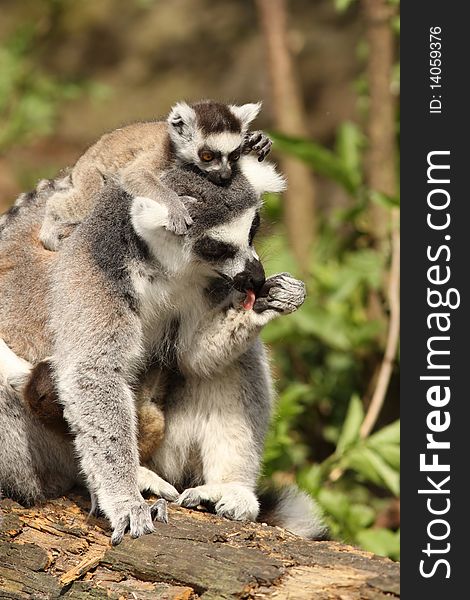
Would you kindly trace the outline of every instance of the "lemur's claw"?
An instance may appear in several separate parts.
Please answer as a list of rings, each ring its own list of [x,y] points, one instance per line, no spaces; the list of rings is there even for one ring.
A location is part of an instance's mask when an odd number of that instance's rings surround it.
[[[153,521],[161,522],[167,524],[168,522],[168,507],[167,503],[164,499],[160,499],[154,503],[150,508],[151,513]]]
[[[119,545],[128,529],[132,538],[137,538],[155,531],[152,519],[151,507],[144,501],[133,501],[129,502],[125,501],[117,508],[118,514],[113,520],[113,532],[111,538],[112,545]]]

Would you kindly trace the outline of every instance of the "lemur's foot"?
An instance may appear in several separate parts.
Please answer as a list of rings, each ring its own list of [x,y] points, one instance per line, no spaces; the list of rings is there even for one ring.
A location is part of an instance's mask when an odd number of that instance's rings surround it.
[[[272,140],[261,131],[256,131],[249,134],[247,139],[245,142],[243,151],[246,155],[253,150],[258,156],[258,161],[262,162],[270,152],[272,145]]]
[[[255,312],[260,313],[271,310],[284,314],[292,313],[302,305],[306,297],[306,291],[305,284],[301,281],[294,278],[288,273],[283,273],[273,276],[267,279],[256,300],[253,309]]]
[[[156,473],[145,467],[140,466],[138,470],[138,481],[139,491],[142,492],[147,491],[168,501],[172,502],[176,502],[179,496],[178,491],[170,484],[156,474]]]
[[[192,225],[193,221],[185,204],[190,204],[191,202],[195,202],[195,199],[189,196],[178,196],[178,201],[173,203],[172,201],[169,205],[167,223],[165,227],[167,230],[177,235],[183,235],[187,233],[189,227]]]
[[[164,500],[159,500],[156,504],[151,507],[143,500],[125,500],[114,503],[112,510],[111,523],[113,530],[111,538],[111,542],[114,546],[120,544],[125,534],[128,529],[132,538],[137,538],[155,531],[153,520],[158,520],[163,522],[167,522],[167,517],[165,512],[162,508]]]
[[[254,492],[240,484],[230,484],[209,484],[187,489],[180,496],[178,500],[179,505],[189,508],[193,508],[199,505],[207,503],[213,504],[216,512],[220,516],[234,520],[245,521],[243,520],[255,521],[259,512],[259,503]]]

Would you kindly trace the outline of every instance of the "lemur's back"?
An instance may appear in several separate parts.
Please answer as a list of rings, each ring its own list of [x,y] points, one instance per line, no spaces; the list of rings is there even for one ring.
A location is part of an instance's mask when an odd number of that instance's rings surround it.
[[[164,121],[152,121],[148,122],[139,122],[117,129],[105,134],[80,157],[73,170],[80,169],[92,165],[104,173],[114,173],[135,159],[137,155],[145,153],[152,153],[152,159],[157,171],[164,169],[167,165],[170,154],[170,140],[168,132],[168,124]]]
[[[44,211],[45,199],[32,192],[20,197],[14,206],[3,216],[0,226],[0,335],[15,352],[27,360],[34,361],[50,353],[50,338],[47,329],[49,274],[57,255],[44,249],[38,238],[38,234]]]

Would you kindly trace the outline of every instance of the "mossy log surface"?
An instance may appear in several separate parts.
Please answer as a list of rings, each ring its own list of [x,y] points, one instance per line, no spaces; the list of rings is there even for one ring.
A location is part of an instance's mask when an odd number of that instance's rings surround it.
[[[89,504],[83,495],[73,494],[30,509],[5,499],[0,502],[3,518],[0,527],[0,599],[34,600],[63,598],[69,600],[95,599],[176,600],[242,598],[262,599],[267,598],[301,600],[305,599],[382,600],[399,597],[399,566],[391,561],[337,542],[307,542],[281,529],[260,524],[232,522],[207,513],[170,506],[170,521],[168,525],[157,523],[155,533],[136,540],[127,537],[118,547],[110,547],[110,530],[105,519],[88,517]]]

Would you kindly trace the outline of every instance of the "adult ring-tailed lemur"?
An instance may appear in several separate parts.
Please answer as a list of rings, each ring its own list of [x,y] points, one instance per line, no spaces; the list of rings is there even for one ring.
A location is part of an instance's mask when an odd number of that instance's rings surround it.
[[[152,511],[139,492],[135,394],[152,369],[165,374],[165,436],[151,460],[146,488],[159,490],[164,480],[180,492],[179,502],[187,507],[210,501],[218,514],[235,519],[256,519],[259,509],[256,487],[264,439],[271,412],[272,386],[264,349],[257,336],[264,324],[279,315],[294,311],[304,301],[304,285],[285,273],[267,279],[252,244],[259,220],[260,196],[240,173],[223,188],[189,169],[175,166],[162,176],[163,183],[182,196],[194,198],[188,206],[193,223],[187,234],[179,237],[166,229],[167,207],[142,197],[132,197],[110,180],[89,217],[77,227],[58,254],[44,250],[37,239],[45,204],[44,195],[33,193],[24,197],[5,221],[0,236],[0,335],[14,352],[33,363],[52,355],[55,380],[67,422],[74,435],[72,443],[42,425],[7,383],[0,379],[0,484],[5,494],[30,502],[67,491],[83,474],[88,487],[113,527],[112,543],[119,543],[127,527],[135,538],[153,530]],[[310,537],[322,537],[326,530],[305,495],[288,493],[272,509],[273,521]],[[265,189],[275,189],[278,184],[269,169]],[[240,305],[249,291],[256,294],[248,309]]]

